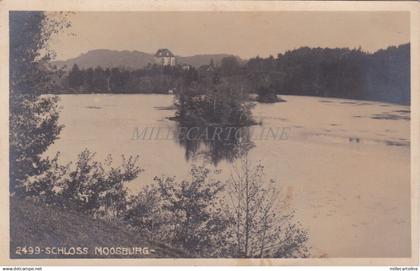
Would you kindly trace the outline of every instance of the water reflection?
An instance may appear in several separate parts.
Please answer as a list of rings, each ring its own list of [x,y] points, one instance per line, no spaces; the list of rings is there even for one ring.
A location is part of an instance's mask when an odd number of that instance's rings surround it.
[[[185,157],[188,161],[200,157],[216,165],[221,161],[224,160],[231,162],[240,157],[255,146],[254,142],[250,138],[250,131],[249,127],[234,127],[230,126],[226,127],[216,126],[208,126],[204,127],[192,126],[182,126],[177,123],[175,141],[185,149]]]

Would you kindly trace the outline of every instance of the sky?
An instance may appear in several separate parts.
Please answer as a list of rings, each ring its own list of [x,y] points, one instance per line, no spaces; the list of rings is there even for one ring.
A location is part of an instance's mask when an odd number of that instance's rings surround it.
[[[99,49],[124,50],[135,50],[154,54],[159,48],[169,48],[174,54],[184,56],[199,54],[206,54],[225,53],[237,55],[244,59],[257,56],[266,57],[304,46],[315,47],[343,47],[356,48],[361,47],[364,51],[373,52],[379,49],[408,42],[410,38],[408,12],[360,12],[342,11],[336,12],[298,11],[274,12],[78,12],[70,15],[71,27],[67,32],[58,34],[51,41],[49,46],[57,52],[57,60],[63,60],[75,57],[90,50]]]

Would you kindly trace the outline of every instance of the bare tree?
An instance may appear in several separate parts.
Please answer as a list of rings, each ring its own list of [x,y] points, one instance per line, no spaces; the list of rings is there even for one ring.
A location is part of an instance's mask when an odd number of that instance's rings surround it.
[[[277,186],[278,184],[271,179],[268,182],[264,180],[264,166],[260,163],[255,166],[251,165],[247,153],[233,166],[232,173],[227,185],[227,196],[224,202],[224,209],[231,223],[230,246],[230,252],[234,257],[249,258],[276,257],[280,258],[287,257],[305,257],[309,256],[309,251],[306,245],[308,238],[307,232],[300,228],[300,224],[293,222],[294,210],[290,209],[286,200],[282,200],[280,190]]]

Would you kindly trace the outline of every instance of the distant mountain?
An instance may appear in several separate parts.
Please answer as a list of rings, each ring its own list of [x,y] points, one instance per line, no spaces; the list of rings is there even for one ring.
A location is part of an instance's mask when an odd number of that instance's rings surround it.
[[[60,67],[66,66],[66,69],[70,69],[75,63],[81,68],[86,68],[100,66],[105,68],[114,67],[124,67],[134,69],[142,68],[153,62],[154,54],[151,54],[138,51],[128,51],[126,50],[122,51],[102,49],[92,50],[77,57],[62,61],[56,61],[52,63]],[[177,56],[177,62],[180,64],[188,64],[197,67],[209,64],[212,59],[217,66],[223,58],[232,55],[226,54],[202,54],[204,55],[184,56]]]

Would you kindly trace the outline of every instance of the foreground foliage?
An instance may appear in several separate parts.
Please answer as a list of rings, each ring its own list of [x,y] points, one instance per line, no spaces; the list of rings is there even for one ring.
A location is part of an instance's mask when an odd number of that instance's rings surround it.
[[[219,250],[224,244],[224,238],[223,234],[227,226],[227,220],[223,217],[221,208],[217,206],[218,200],[221,194],[223,187],[221,183],[210,178],[208,169],[194,166],[191,170],[190,175],[190,180],[184,180],[179,183],[172,177],[155,177],[156,185],[148,186],[136,196],[131,198],[127,211],[123,219],[136,230],[147,233],[150,238],[194,253],[199,257],[206,257],[217,256]]]
[[[60,164],[58,160],[58,155],[53,159],[49,161],[48,168],[38,175],[27,178],[23,185],[25,189],[25,195],[46,204],[76,210],[82,213],[90,214],[94,216],[108,216],[115,217],[125,210],[126,199],[127,195],[127,189],[124,184],[136,178],[142,169],[137,166],[138,157],[130,157],[127,159],[122,155],[122,165],[118,167],[113,167],[111,156],[103,163],[94,160],[94,154],[87,150],[85,150],[78,155],[75,165],[70,164],[64,165]]]
[[[10,189],[12,193],[21,191],[25,178],[42,173],[48,165],[41,155],[57,138],[62,128],[58,123],[59,112],[57,104],[58,98],[53,96],[41,96],[41,94],[51,91],[55,84],[54,80],[58,77],[60,72],[49,67],[47,62],[55,55],[48,47],[48,41],[53,34],[69,26],[66,16],[61,13],[54,17],[49,17],[42,12],[11,12],[10,21],[10,138]]]
[[[25,184],[25,197],[38,203],[90,216],[123,223],[147,240],[165,244],[186,251],[193,257],[225,257],[246,258],[273,257],[284,258],[309,256],[309,251],[306,243],[308,239],[306,231],[293,220],[294,211],[284,201],[274,181],[267,182],[263,177],[263,165],[251,167],[246,156],[238,162],[242,165],[234,169],[231,178],[223,183],[211,175],[209,169],[203,166],[192,166],[189,178],[179,181],[174,177],[155,177],[154,184],[146,186],[136,195],[128,195],[124,184],[138,177],[142,170],[137,165],[137,158],[124,159],[121,166],[113,167],[109,159],[103,163],[95,161],[93,154],[86,150],[80,154],[75,165],[59,165],[57,157],[51,161],[51,166],[39,176],[29,178]]]
[[[175,182],[175,178],[163,177],[154,178],[159,184],[145,187],[140,193],[131,198],[123,220],[134,229],[140,232],[147,233],[148,238],[195,253],[197,257],[214,257],[259,258],[265,257],[280,258],[300,258],[309,256],[308,235],[299,223],[293,221],[294,211],[283,200],[273,181],[267,183],[263,179],[263,167],[259,165],[252,169],[249,164],[235,170],[235,174],[224,185],[210,178],[208,169],[194,166],[191,170],[190,181]]]
[[[274,180],[264,180],[264,167],[260,164],[252,166],[246,154],[234,165],[230,179],[228,181],[227,195],[224,202],[226,217],[228,217],[231,224],[229,229],[230,233],[231,252],[235,257],[252,258],[260,257],[263,258],[290,258],[305,257],[309,256],[309,250],[306,243],[308,240],[308,235],[298,223],[293,222],[294,210],[290,207],[290,203],[285,198],[281,196],[281,191]]]

